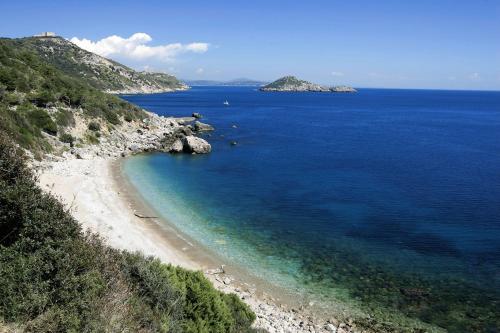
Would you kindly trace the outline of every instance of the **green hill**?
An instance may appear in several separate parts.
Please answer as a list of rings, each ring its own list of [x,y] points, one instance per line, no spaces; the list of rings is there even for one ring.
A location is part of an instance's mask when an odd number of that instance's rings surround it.
[[[298,79],[294,76],[285,76],[264,86],[263,89],[281,89],[288,86],[292,87],[296,87],[304,85],[312,85],[312,83],[307,81]]]
[[[51,151],[51,147],[44,138],[45,134],[56,136],[62,133],[65,127],[71,124],[74,112],[79,111],[86,117],[90,119],[101,119],[112,126],[118,124],[124,120],[142,119],[147,116],[141,109],[113,95],[107,94],[97,89],[78,76],[70,76],[46,61],[18,40],[6,39],[0,39],[0,131],[6,132],[16,143],[36,153]]]
[[[47,62],[51,64],[66,74],[79,77],[95,88],[106,92],[117,93],[143,93],[162,92],[187,89],[188,87],[173,76],[162,73],[138,72],[117,62],[108,59],[82,49],[76,45],[65,39],[60,37],[29,37],[14,40],[16,47],[20,47],[28,49],[34,52]]]

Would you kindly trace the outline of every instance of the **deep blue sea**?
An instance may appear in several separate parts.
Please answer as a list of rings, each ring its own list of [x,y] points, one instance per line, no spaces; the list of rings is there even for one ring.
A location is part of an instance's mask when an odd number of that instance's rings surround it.
[[[342,311],[354,307],[383,321],[395,323],[407,317],[458,332],[498,332],[500,319],[500,92],[364,89],[355,94],[292,93],[263,93],[252,87],[195,87],[188,91],[165,94],[122,96],[141,107],[165,116],[188,116],[197,111],[217,129],[205,138],[212,144],[213,153],[206,155],[173,155],[157,153],[129,158],[124,165],[124,172],[146,200],[180,230],[229,261],[247,268],[250,272],[303,297]],[[222,105],[228,99],[230,106]]]

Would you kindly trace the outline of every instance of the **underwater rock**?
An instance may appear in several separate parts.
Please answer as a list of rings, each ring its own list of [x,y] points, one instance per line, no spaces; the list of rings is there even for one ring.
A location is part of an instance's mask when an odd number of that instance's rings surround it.
[[[203,139],[197,137],[191,136],[186,136],[183,140],[183,150],[186,152],[191,153],[202,154],[209,153],[211,150],[211,146],[208,142]]]

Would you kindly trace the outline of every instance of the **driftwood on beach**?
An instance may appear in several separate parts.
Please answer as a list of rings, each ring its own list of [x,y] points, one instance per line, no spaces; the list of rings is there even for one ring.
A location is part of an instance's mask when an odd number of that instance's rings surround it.
[[[140,218],[144,219],[155,218],[159,218],[156,216],[148,216],[140,214],[141,213],[134,212],[134,215]]]

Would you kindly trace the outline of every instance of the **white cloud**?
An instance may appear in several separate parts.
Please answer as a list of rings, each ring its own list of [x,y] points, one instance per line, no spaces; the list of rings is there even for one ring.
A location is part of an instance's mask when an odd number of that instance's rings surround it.
[[[476,72],[472,73],[469,76],[470,79],[473,80],[480,80],[481,78],[480,74]]]
[[[76,37],[71,38],[70,41],[82,48],[89,51],[105,57],[120,56],[135,60],[156,59],[163,61],[171,61],[179,54],[188,52],[197,53],[203,53],[208,50],[209,44],[207,43],[196,42],[187,44],[176,43],[154,46],[145,45],[152,41],[152,37],[145,33],[135,33],[131,37],[125,38],[115,35],[110,36],[97,41],[93,41],[84,38],[80,39]]]
[[[340,72],[332,71],[331,74],[333,76],[339,77],[344,76],[344,73]]]
[[[199,68],[196,70],[196,74],[201,75],[204,73],[204,69],[203,68]]]

